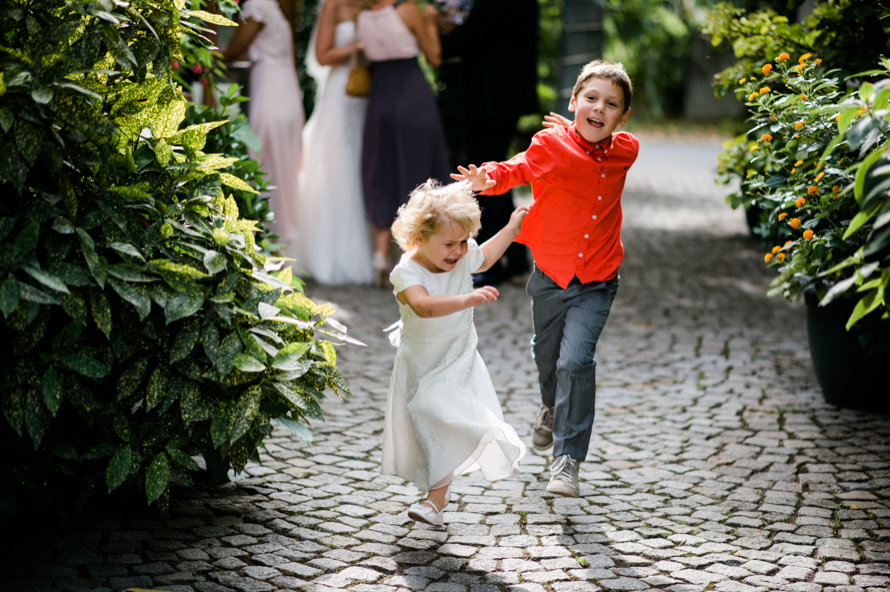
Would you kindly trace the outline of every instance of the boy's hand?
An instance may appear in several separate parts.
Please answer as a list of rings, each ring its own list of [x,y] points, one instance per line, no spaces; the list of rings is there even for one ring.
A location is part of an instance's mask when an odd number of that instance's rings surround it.
[[[474,307],[483,303],[488,303],[492,301],[496,301],[499,294],[498,290],[492,286],[485,286],[478,288],[466,296],[467,308]]]
[[[471,189],[476,192],[484,191],[496,185],[496,182],[488,177],[487,173],[483,168],[478,168],[474,165],[470,165],[468,169],[458,166],[459,174],[450,174],[451,178],[457,181],[470,181]]]
[[[568,119],[559,114],[554,112],[550,112],[550,114],[545,116],[543,123],[543,127],[548,128],[552,128],[560,126],[564,126],[567,127],[571,125],[571,120]]]
[[[513,232],[514,236],[519,233],[521,227],[521,223],[524,218],[529,212],[529,207],[517,207],[512,214],[506,227]]]

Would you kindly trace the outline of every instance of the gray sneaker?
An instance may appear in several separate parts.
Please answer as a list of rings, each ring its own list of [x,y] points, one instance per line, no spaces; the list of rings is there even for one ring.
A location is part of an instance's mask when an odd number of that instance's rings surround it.
[[[550,482],[547,487],[548,492],[567,497],[579,497],[580,491],[578,476],[580,462],[571,458],[566,454],[555,459],[550,468],[551,474]]]
[[[533,445],[536,450],[543,451],[549,449],[553,444],[552,430],[553,418],[553,409],[542,405],[540,411],[533,426],[533,432],[532,437]]]

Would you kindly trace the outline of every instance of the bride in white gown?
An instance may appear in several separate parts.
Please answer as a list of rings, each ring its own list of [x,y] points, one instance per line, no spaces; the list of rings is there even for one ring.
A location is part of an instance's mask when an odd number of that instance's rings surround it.
[[[356,45],[355,16],[361,8],[360,0],[327,0],[322,6],[311,40],[307,65],[318,86],[315,109],[303,132],[303,155],[298,214],[299,226],[297,249],[297,263],[317,282],[330,285],[351,284],[370,284],[373,280],[371,239],[365,215],[361,175],[361,151],[367,99],[348,96],[345,92],[351,57]]]

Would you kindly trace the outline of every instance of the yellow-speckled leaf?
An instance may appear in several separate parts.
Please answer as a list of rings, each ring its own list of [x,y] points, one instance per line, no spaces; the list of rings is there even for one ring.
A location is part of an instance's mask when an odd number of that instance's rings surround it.
[[[259,409],[262,393],[262,389],[257,386],[253,386],[246,391],[237,401],[230,417],[228,428],[229,441],[234,442],[238,440],[247,433]]]
[[[166,398],[169,384],[168,371],[159,366],[155,369],[150,378],[146,389],[145,406],[146,411],[149,411]]]
[[[157,455],[146,471],[145,490],[149,505],[157,500],[166,490],[169,483],[170,471],[166,453],[163,452]]]
[[[200,162],[199,166],[205,169],[211,169],[224,168],[240,161],[240,159],[236,157],[225,157],[221,155],[211,155]]]
[[[198,18],[206,22],[222,26],[233,27],[238,27],[237,23],[234,22],[218,14],[214,14],[201,10],[188,12],[186,17],[191,17]]]
[[[138,360],[123,372],[118,382],[118,391],[117,400],[119,401],[128,397],[135,393],[142,380],[148,365],[148,357]]]
[[[166,167],[172,158],[173,156],[173,151],[169,144],[162,138],[159,138],[154,144],[155,155],[158,162],[162,167]]]
[[[228,173],[219,172],[221,183],[227,186],[255,194],[259,194],[259,192],[254,189],[241,179]]]
[[[180,404],[180,409],[182,420],[186,424],[211,418],[211,407],[201,394],[200,385],[193,381],[188,381],[185,386],[179,400]]]
[[[153,260],[149,263],[160,271],[166,271],[196,278],[204,278],[209,277],[209,275],[191,266],[182,264],[178,264],[166,259],[156,259],[158,260]]]

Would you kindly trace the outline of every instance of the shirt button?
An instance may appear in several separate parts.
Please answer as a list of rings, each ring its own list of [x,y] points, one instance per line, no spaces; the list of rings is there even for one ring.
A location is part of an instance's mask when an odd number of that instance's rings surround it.
[[[585,239],[589,238],[589,236],[590,235],[586,234],[584,236]]]
[[[603,178],[606,176],[604,173],[600,176]]]
[[[602,159],[598,157],[597,158],[596,160],[598,161],[601,161]]]
[[[595,216],[594,214],[592,217],[593,220],[596,220],[597,218],[596,214]]]
[[[602,200],[602,196],[598,196],[597,198],[598,200]]]
[[[578,256],[580,258],[584,257],[583,256],[583,253],[579,253]]]

